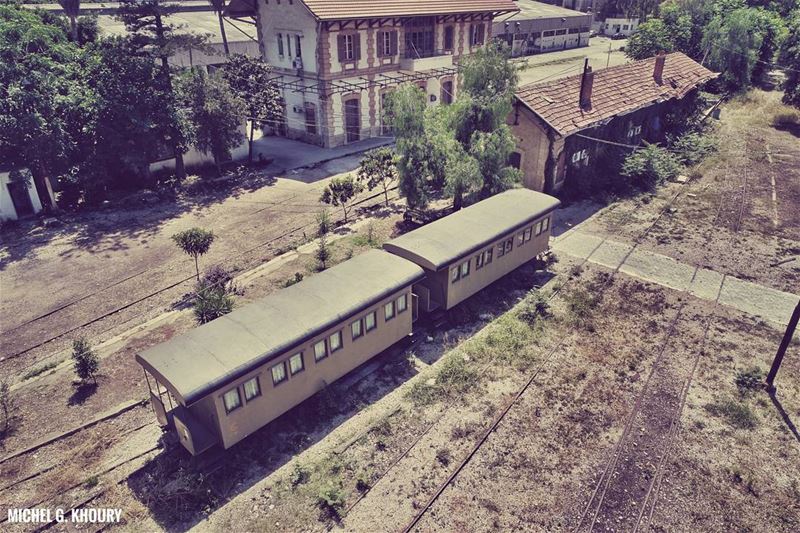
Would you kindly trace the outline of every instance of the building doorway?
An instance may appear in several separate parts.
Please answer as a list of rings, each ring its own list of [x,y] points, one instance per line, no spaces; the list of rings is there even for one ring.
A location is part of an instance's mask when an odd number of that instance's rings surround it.
[[[360,109],[359,100],[354,98],[355,99],[346,100],[344,104],[345,111],[344,113],[345,123],[346,143],[357,142],[360,138]]]
[[[10,195],[18,218],[34,215],[34,210],[27,185],[25,181],[12,181],[7,184]]]

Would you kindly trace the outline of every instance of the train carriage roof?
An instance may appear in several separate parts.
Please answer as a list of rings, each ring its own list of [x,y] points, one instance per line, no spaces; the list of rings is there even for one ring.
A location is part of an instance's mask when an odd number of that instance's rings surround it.
[[[394,292],[412,284],[424,276],[423,270],[411,262],[381,250],[370,250],[287,288],[275,292],[257,301],[237,309],[228,314],[138,354],[136,360],[160,380],[182,404],[189,405],[340,322],[344,321]]]
[[[436,271],[453,263],[507,234],[556,209],[560,204],[559,200],[543,193],[521,188],[503,192],[447,216],[385,243],[383,249],[412,261],[429,270]]]

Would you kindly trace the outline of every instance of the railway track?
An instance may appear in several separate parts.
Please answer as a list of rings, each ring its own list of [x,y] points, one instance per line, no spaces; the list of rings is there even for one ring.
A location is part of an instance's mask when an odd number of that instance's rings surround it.
[[[112,308],[90,319],[84,321],[9,354],[5,354],[0,366],[81,330],[103,321],[128,309],[144,304],[165,293],[194,279],[195,275],[188,275],[180,278],[142,296]],[[46,330],[46,324],[40,326],[40,322],[55,318],[61,313],[68,312],[74,306],[91,298],[100,297],[103,293],[140,277],[153,270],[144,270],[83,296],[4,332],[0,333],[0,337],[5,337],[16,331],[16,335],[25,335],[24,330],[34,326]],[[286,230],[232,256],[228,260],[245,257],[261,250],[273,243],[295,233],[301,232],[317,224],[313,221]],[[106,334],[144,316],[153,309],[147,307],[122,322],[115,323],[91,335],[95,338]],[[353,205],[364,205],[377,199],[378,203],[383,200],[383,193],[381,192],[358,201]],[[22,368],[20,373],[24,373],[33,369],[44,358],[37,358],[37,360]],[[247,268],[251,268],[262,262],[256,257],[254,263]],[[187,302],[185,297],[179,300],[177,304]],[[335,211],[333,215],[337,220],[341,218]],[[398,199],[396,193],[389,200]],[[262,211],[270,207],[257,210]]]

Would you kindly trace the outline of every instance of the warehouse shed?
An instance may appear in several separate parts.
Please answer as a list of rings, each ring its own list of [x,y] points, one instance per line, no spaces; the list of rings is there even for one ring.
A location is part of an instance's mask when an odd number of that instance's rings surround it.
[[[517,57],[558,50],[588,46],[589,42],[593,15],[531,0],[516,0],[515,3],[521,11],[496,19],[493,24],[492,33],[496,39],[504,41],[511,47],[512,57]]]

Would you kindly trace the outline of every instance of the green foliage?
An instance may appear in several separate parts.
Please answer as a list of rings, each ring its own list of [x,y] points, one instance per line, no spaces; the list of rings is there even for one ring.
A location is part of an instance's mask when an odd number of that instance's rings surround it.
[[[50,362],[35,368],[26,373],[22,377],[22,381],[28,380],[38,376],[44,373],[57,367],[59,363],[55,362]]]
[[[630,186],[643,190],[652,190],[658,185],[668,180],[674,179],[680,172],[682,168],[676,155],[654,144],[646,144],[643,148],[637,149],[625,158],[621,171],[621,175],[627,178]]]
[[[347,175],[333,178],[324,189],[320,199],[321,202],[335,206],[341,206],[343,213],[345,222],[347,222],[349,213],[351,208],[351,202],[359,193],[363,191],[364,186],[351,175]]]
[[[319,211],[315,217],[317,225],[317,233],[319,236],[328,234],[332,228],[332,222],[331,218],[330,213],[327,208],[323,208],[323,209]]]
[[[628,43],[625,49],[625,54],[632,59],[637,60],[643,59],[657,55],[660,52],[669,52],[673,51],[675,47],[674,38],[664,21],[660,19],[652,19],[641,24],[633,35],[629,38]]]
[[[99,369],[99,358],[92,349],[87,339],[82,337],[73,341],[73,345],[72,358],[74,362],[74,367],[76,375],[84,382],[91,378],[96,384],[96,374]]]
[[[199,256],[203,255],[208,252],[215,237],[212,231],[194,227],[172,235],[172,239],[184,252],[195,260],[196,271],[198,282],[200,279],[198,261]]]
[[[530,291],[527,297],[522,304],[521,308],[518,315],[519,319],[531,326],[535,325],[541,320],[550,316],[550,308],[548,298],[540,291],[535,289]]]
[[[444,447],[437,450],[436,457],[437,461],[444,467],[450,466],[449,465],[452,460],[452,454],[448,448]]]
[[[393,183],[397,181],[397,173],[396,156],[392,149],[384,147],[368,151],[360,163],[357,173],[358,180],[366,185],[367,189],[371,191],[376,188],[380,188],[384,192],[385,206],[389,206],[388,191]]]
[[[332,481],[320,488],[317,494],[317,506],[333,518],[338,518],[345,505],[345,495],[340,483]]]
[[[318,240],[318,245],[314,256],[318,263],[319,270],[325,270],[330,259],[332,254],[329,246],[327,243],[327,235],[321,234]]]
[[[193,311],[199,324],[204,324],[231,312],[235,304],[233,296],[237,288],[232,284],[232,275],[219,265],[214,265],[205,271],[203,277],[196,285],[193,307]]]
[[[220,74],[207,75],[203,70],[194,70],[180,80],[178,86],[179,100],[186,109],[191,128],[191,139],[193,144],[199,151],[212,154],[219,174],[221,171],[221,162],[230,158],[230,152],[244,141],[244,136],[241,130],[244,119],[244,101],[234,95],[224,78]]]
[[[299,463],[295,462],[294,466],[290,475],[290,482],[293,487],[296,487],[303,484],[307,482],[309,478],[309,474],[306,468]]]
[[[788,70],[785,70],[786,78],[784,85],[784,94],[783,99],[784,103],[800,108],[800,9],[796,9],[792,14],[787,24],[788,31],[787,36],[781,46],[778,61]]]
[[[222,75],[227,81],[234,95],[244,103],[244,110],[250,122],[250,144],[249,157],[252,161],[252,144],[255,125],[276,127],[280,123],[283,114],[284,102],[280,90],[272,74],[272,67],[260,57],[255,58],[241,54],[232,54],[222,68]]]
[[[755,366],[745,370],[738,370],[735,375],[734,382],[738,389],[741,395],[745,395],[764,387],[765,373],[759,368]]]
[[[0,441],[7,436],[13,428],[15,417],[15,406],[9,385],[5,380],[0,383]]]
[[[671,150],[675,152],[678,160],[684,165],[694,165],[700,162],[717,149],[717,140],[712,135],[697,131],[691,131],[673,139],[669,139],[669,145]]]
[[[711,414],[725,419],[731,426],[741,429],[754,429],[758,424],[758,420],[755,414],[748,405],[743,402],[731,399],[718,399],[713,402],[705,405],[705,409]]]
[[[296,272],[293,276],[287,279],[284,283],[284,287],[289,287],[297,283],[298,283],[304,279],[304,275],[300,272]]]
[[[568,320],[574,325],[593,332],[592,317],[596,308],[600,303],[601,299],[601,295],[596,291],[591,288],[589,289],[583,286],[579,286],[569,292],[564,297],[568,315]]]

